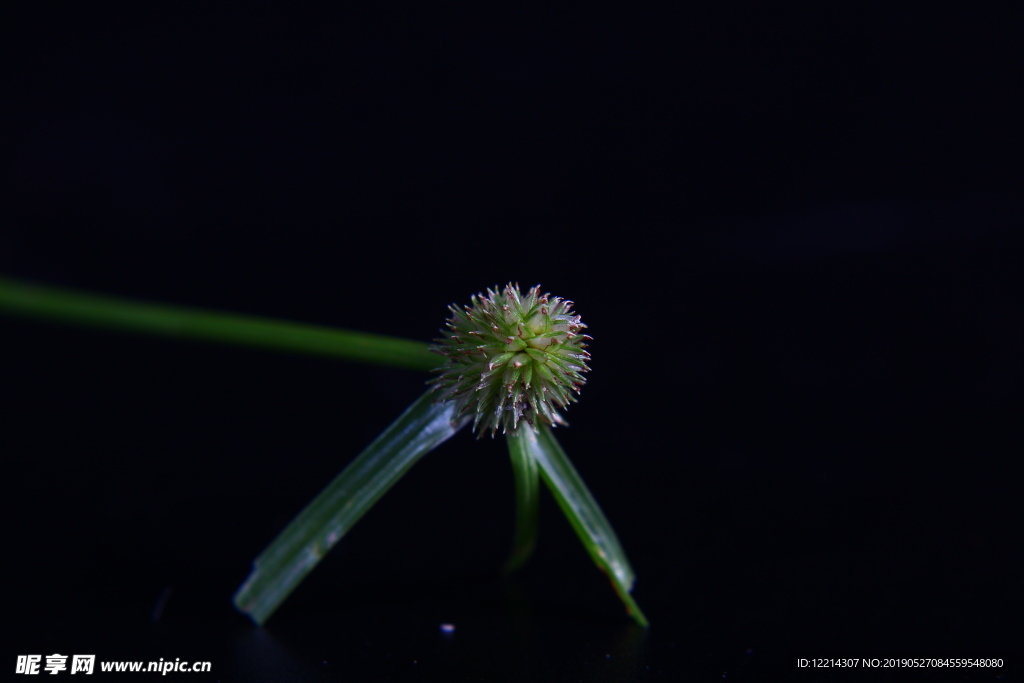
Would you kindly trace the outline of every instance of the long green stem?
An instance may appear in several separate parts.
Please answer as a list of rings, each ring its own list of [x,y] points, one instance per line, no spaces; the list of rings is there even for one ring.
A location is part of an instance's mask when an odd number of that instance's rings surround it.
[[[649,623],[630,593],[635,579],[635,575],[612,527],[547,425],[536,427],[521,422],[517,431],[508,435],[509,440],[518,442],[515,447],[527,450],[539,466],[541,475],[596,565],[608,576],[616,592],[625,605],[628,612],[640,626],[647,627]]]
[[[403,339],[333,328],[195,308],[136,301],[42,285],[0,277],[0,312],[81,324],[168,336],[188,338],[330,356],[400,368],[429,371],[439,364],[425,344]]]
[[[254,569],[234,597],[235,606],[258,624],[263,624],[291,592],[376,501],[425,454],[449,438],[466,424],[470,418],[455,419],[453,403],[437,403],[429,390],[415,402],[331,482],[279,535],[254,561]]]
[[[516,526],[512,552],[504,568],[505,574],[515,572],[528,560],[536,544],[539,514],[540,479],[538,466],[536,461],[522,439],[508,438],[507,442],[514,475],[516,499]]]

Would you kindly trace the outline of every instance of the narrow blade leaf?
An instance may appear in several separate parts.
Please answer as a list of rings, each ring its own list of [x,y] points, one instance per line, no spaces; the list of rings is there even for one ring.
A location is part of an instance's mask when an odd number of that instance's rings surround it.
[[[414,403],[331,482],[279,535],[254,561],[254,569],[234,597],[235,606],[258,624],[263,624],[292,591],[370,507],[424,455],[453,435],[468,423],[468,418],[455,420],[453,403],[435,403],[432,392],[428,391]]]
[[[539,466],[542,477],[595,563],[609,578],[614,588],[630,614],[640,626],[647,627],[648,621],[630,594],[635,579],[635,575],[616,535],[610,524],[556,439],[549,426],[545,425],[535,427],[523,422],[516,433],[509,436],[510,441],[522,442],[522,447],[529,451]]]

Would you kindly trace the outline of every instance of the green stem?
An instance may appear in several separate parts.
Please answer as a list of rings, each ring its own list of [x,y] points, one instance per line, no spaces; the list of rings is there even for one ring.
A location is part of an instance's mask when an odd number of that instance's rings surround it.
[[[423,343],[408,340],[347,330],[195,308],[136,301],[19,281],[0,277],[0,312],[73,323],[175,337],[189,338],[330,356],[394,367],[425,371],[435,368],[439,363]]]
[[[437,403],[429,390],[415,402],[352,462],[303,510],[254,561],[254,569],[234,597],[235,606],[261,626],[323,557],[386,491],[395,483],[425,454],[449,438],[466,424],[470,418],[455,419],[453,403]]]
[[[504,568],[506,574],[516,571],[528,560],[535,546],[538,528],[539,512],[540,479],[538,466],[529,449],[525,447],[523,440],[509,437],[507,441],[514,475],[516,499],[516,528],[512,552]]]
[[[610,524],[556,439],[550,427],[543,425],[536,428],[526,423],[520,423],[518,430],[508,436],[511,441],[521,442],[518,447],[528,451],[538,464],[542,477],[594,562],[609,578],[613,587],[629,613],[639,625],[646,628],[650,624],[630,594],[635,579],[635,575],[616,535]]]

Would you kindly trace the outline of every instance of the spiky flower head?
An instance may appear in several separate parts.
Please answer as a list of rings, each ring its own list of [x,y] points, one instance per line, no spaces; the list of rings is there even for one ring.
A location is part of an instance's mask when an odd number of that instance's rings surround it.
[[[474,414],[474,429],[480,436],[489,429],[493,436],[500,427],[505,434],[516,430],[522,419],[532,424],[537,420],[549,424],[567,424],[558,411],[567,407],[585,382],[582,373],[590,370],[586,363],[590,356],[584,349],[589,336],[579,333],[585,326],[572,310],[572,302],[540,293],[539,284],[523,295],[517,285],[509,284],[502,291],[498,288],[473,296],[468,307],[449,306],[452,315],[446,324],[450,333],[430,348],[448,359],[433,382],[441,400],[457,402],[459,416]]]

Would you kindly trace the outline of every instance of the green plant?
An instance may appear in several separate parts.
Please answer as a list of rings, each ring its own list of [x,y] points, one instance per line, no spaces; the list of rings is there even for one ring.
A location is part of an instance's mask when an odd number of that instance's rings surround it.
[[[0,278],[0,310],[17,314],[145,332],[322,354],[398,367],[438,372],[430,389],[419,398],[332,481],[254,561],[254,569],[233,598],[237,608],[262,625],[312,569],[380,497],[424,455],[472,422],[477,434],[503,432],[507,439],[516,487],[516,533],[506,571],[514,571],[527,560],[535,544],[541,479],[546,484],[597,566],[606,573],[630,615],[642,626],[649,624],[630,594],[635,575],[610,524],[555,438],[551,426],[565,424],[560,412],[574,400],[589,368],[582,322],[571,310],[572,303],[540,292],[536,286],[524,294],[513,284],[473,297],[471,307],[450,307],[449,334],[430,347],[403,339],[190,308],[137,302]],[[429,350],[445,358],[440,368]]]

